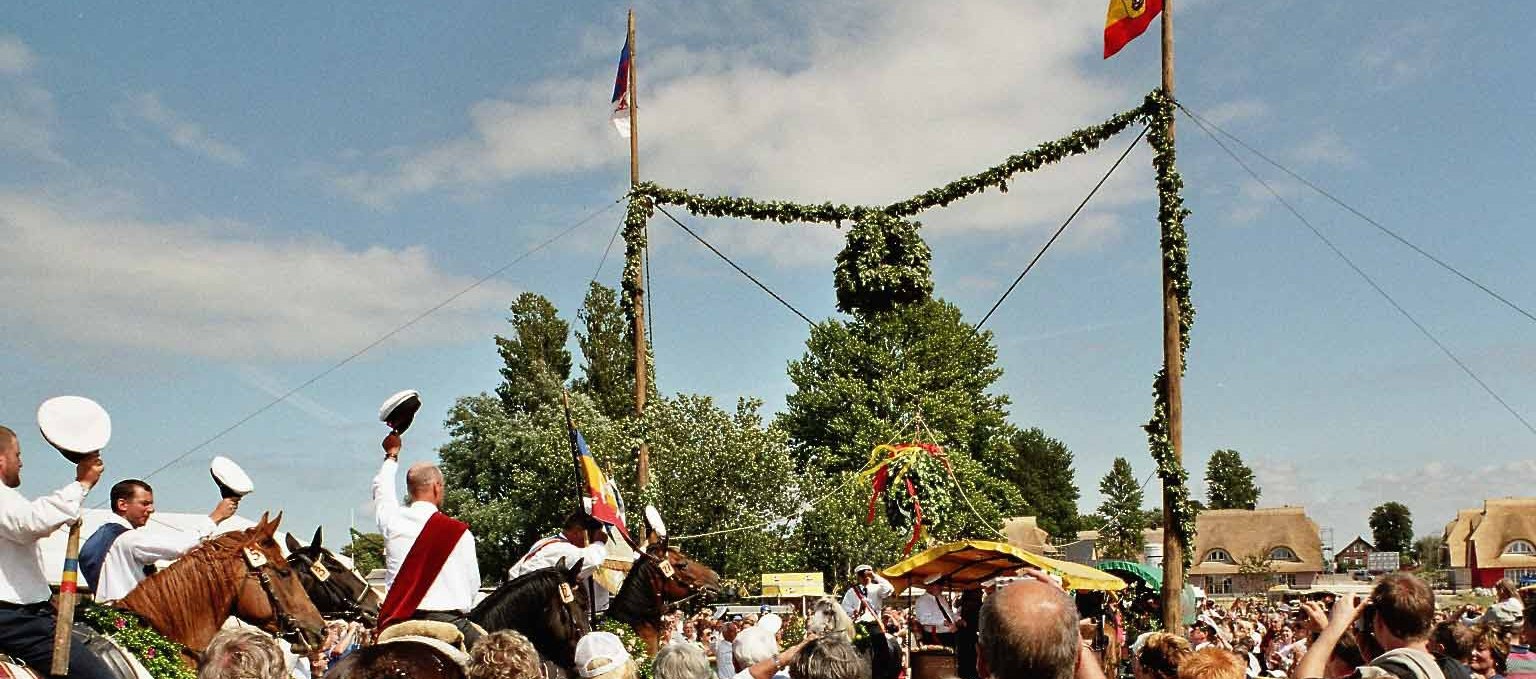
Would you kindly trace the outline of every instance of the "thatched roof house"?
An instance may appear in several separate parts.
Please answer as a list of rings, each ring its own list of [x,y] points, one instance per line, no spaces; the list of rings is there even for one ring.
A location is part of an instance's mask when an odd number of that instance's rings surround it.
[[[1188,573],[1193,577],[1204,577],[1211,593],[1229,593],[1235,590],[1256,590],[1267,586],[1269,577],[1293,586],[1309,586],[1316,575],[1323,571],[1322,542],[1317,524],[1307,516],[1303,507],[1286,507],[1250,510],[1206,510],[1197,515],[1196,525],[1197,533],[1192,550],[1193,565]]]
[[[1518,581],[1523,577],[1536,577],[1536,497],[1486,499],[1482,509],[1465,509],[1458,512],[1456,519],[1447,525],[1444,534],[1454,584],[1489,587],[1505,576]]]

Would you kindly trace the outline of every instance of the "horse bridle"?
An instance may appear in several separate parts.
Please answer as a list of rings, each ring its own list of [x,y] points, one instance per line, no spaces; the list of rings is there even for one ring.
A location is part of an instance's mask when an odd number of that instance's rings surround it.
[[[302,568],[309,571],[314,578],[319,588],[325,591],[342,609],[338,613],[343,620],[369,623],[368,616],[361,605],[371,591],[365,581],[355,597],[345,592],[339,583],[334,582],[332,577],[321,578],[315,571],[316,564],[326,572],[333,570],[320,561],[296,550],[288,558],[289,566]],[[296,560],[302,563],[295,564]]]
[[[241,549],[241,560],[246,569],[242,586],[254,575],[259,582],[272,610],[273,618],[278,628],[276,637],[291,639],[296,649],[307,652],[312,649],[310,643],[304,636],[296,618],[286,611],[276,594],[271,577],[267,570],[275,567],[271,565],[265,555],[253,547],[247,546]],[[231,615],[238,604],[238,595],[231,605]]]
[[[679,570],[671,564],[666,551],[659,557],[647,551],[640,551],[640,559],[653,561],[652,567],[661,577],[653,584],[657,610],[665,612],[668,604],[664,599],[663,587],[660,579],[670,580],[678,583],[691,593],[673,602],[670,605],[675,606],[695,597],[702,595],[704,591],[694,581],[681,579]]]

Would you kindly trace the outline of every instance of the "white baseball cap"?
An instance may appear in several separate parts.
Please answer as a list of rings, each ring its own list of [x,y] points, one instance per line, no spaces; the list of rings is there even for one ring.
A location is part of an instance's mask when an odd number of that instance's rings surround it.
[[[855,568],[855,575],[866,571],[873,572],[874,570],[872,566],[867,564],[861,564]]]
[[[631,658],[618,636],[607,632],[593,632],[582,637],[578,643],[575,652],[575,664],[579,674],[584,679],[589,679],[618,669]]]

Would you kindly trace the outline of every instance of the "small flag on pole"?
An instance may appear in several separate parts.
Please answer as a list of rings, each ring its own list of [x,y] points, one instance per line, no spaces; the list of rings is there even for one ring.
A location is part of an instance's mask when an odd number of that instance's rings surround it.
[[[582,505],[587,514],[599,521],[617,528],[626,540],[630,539],[624,517],[620,508],[622,501],[618,496],[616,487],[611,483],[598,465],[580,432],[572,425],[568,425],[570,437],[580,485]]]
[[[1127,44],[1144,33],[1151,22],[1163,9],[1163,0],[1109,0],[1104,33],[1104,59],[1110,58]]]
[[[629,93],[630,88],[631,68],[633,54],[630,40],[626,36],[626,41],[620,55],[612,99],[612,110],[611,119],[621,137],[628,139],[630,135],[630,113],[631,103]]]

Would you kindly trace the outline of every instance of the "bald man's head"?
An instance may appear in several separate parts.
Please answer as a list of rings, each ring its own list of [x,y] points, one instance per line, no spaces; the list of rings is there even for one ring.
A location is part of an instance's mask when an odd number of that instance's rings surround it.
[[[408,470],[406,474],[407,493],[411,501],[425,501],[435,505],[441,505],[444,483],[444,478],[439,468],[435,465],[425,462],[419,462],[412,465]]]
[[[980,671],[995,679],[1070,679],[1075,672],[1079,646],[1078,613],[1072,600],[1060,589],[1036,580],[1024,580],[1001,588],[986,601],[980,612],[978,635],[978,658],[984,665]]]

